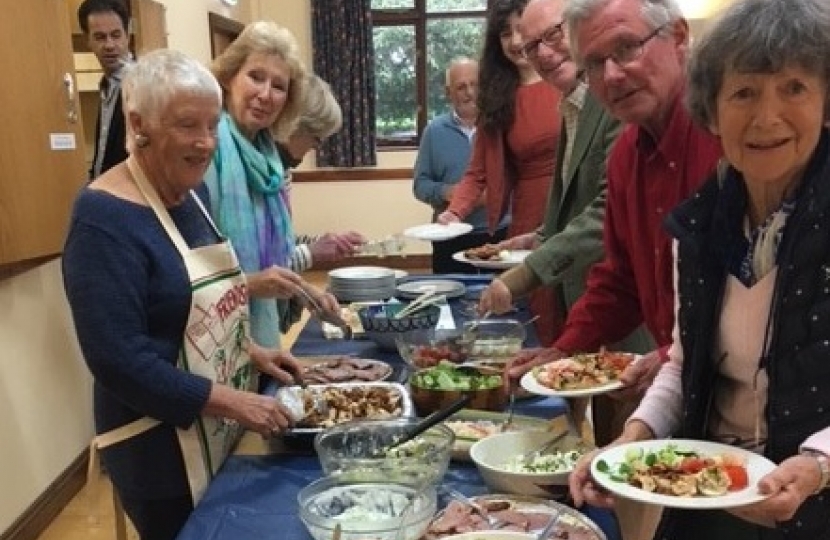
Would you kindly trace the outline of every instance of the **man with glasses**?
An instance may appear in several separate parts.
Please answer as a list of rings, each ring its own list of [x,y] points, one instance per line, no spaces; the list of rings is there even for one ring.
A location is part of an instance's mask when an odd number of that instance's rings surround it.
[[[671,240],[661,225],[666,214],[701,185],[714,168],[722,152],[717,139],[693,124],[683,105],[685,81],[684,70],[690,31],[675,0],[569,0],[564,14],[574,54],[584,68],[590,91],[610,113],[626,124],[609,158],[606,213],[603,237],[606,257],[590,270],[586,292],[571,309],[562,334],[552,348],[518,357],[509,371],[512,378],[520,375],[531,367],[582,351],[595,351],[605,345],[617,342],[644,322],[660,348],[648,354],[622,375],[627,387],[613,396],[622,400],[638,400],[660,368],[672,338],[674,306]],[[617,508],[626,540],[650,539],[655,525],[654,516],[630,515]]]
[[[502,313],[510,309],[515,299],[543,286],[554,289],[555,312],[565,315],[584,292],[590,267],[603,258],[602,231],[605,209],[606,181],[606,160],[619,131],[620,123],[604,110],[587,90],[587,85],[571,55],[563,20],[564,0],[531,0],[522,14],[520,28],[523,41],[522,53],[545,81],[558,89],[563,97],[558,106],[563,118],[552,187],[548,200],[544,222],[539,231],[512,238],[501,244],[506,249],[534,249],[523,263],[496,277],[482,294],[478,311]],[[619,434],[624,421],[633,408],[621,409],[616,402],[605,397],[597,397],[592,404],[595,443],[602,445],[609,443]],[[643,353],[653,349],[653,342],[642,328],[622,343],[613,345],[615,349]],[[582,422],[587,400],[575,400],[570,403],[572,413],[579,426]]]

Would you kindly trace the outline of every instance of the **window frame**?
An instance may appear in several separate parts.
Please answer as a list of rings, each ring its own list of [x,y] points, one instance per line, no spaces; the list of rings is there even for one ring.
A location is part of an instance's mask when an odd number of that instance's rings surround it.
[[[389,149],[412,149],[418,147],[422,133],[427,124],[428,84],[426,50],[426,37],[427,27],[430,20],[441,20],[481,18],[486,28],[486,18],[492,0],[486,0],[484,9],[478,10],[427,12],[427,0],[413,0],[413,7],[407,8],[371,9],[373,27],[408,26],[414,27],[415,33],[416,100],[417,104],[416,113],[416,131],[414,137],[404,138],[385,138],[376,134],[376,148],[381,151]]]

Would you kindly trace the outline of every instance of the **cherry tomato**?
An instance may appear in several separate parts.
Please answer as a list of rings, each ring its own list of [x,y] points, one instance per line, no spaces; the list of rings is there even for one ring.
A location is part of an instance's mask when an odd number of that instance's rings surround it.
[[[695,474],[701,471],[707,465],[703,459],[695,457],[687,457],[680,463],[680,468],[684,473],[689,474]]]
[[[746,468],[740,465],[724,465],[723,468],[730,480],[730,484],[729,491],[736,491],[746,488],[748,485],[748,474]]]

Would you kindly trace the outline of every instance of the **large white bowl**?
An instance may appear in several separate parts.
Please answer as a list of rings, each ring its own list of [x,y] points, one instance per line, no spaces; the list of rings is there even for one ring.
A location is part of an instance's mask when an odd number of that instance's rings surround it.
[[[298,493],[297,499],[301,519],[311,536],[316,540],[332,540],[337,524],[341,526],[341,540],[418,540],[425,532],[437,508],[437,494],[434,486],[425,487],[407,483],[398,483],[387,480],[382,474],[352,471],[325,477],[311,483]],[[343,515],[354,512],[355,501],[362,501],[357,506],[366,510],[347,518]],[[404,529],[405,533],[398,538],[399,529]],[[406,502],[414,498],[414,502]]]
[[[503,465],[516,456],[529,451],[538,449],[554,436],[550,431],[519,431],[493,435],[476,442],[470,449],[470,456],[491,492],[499,492],[551,498],[564,497],[567,493],[568,479],[571,471],[552,473],[532,473],[512,472],[505,469]],[[587,450],[588,446],[579,437],[568,435],[549,451],[563,451],[583,448]]]

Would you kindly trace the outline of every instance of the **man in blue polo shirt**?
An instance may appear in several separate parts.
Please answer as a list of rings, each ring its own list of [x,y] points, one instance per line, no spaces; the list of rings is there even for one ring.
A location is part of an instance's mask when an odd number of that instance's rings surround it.
[[[461,179],[469,163],[478,112],[477,103],[478,63],[465,57],[451,61],[446,73],[446,94],[451,106],[451,111],[434,118],[423,132],[415,167],[414,191],[415,197],[433,208],[433,219],[447,208],[457,182]],[[455,261],[452,257],[454,253],[489,242],[493,243],[504,239],[508,220],[504,219],[494,236],[488,233],[485,208],[481,204],[464,220],[473,226],[473,232],[450,240],[433,243],[432,266],[433,273],[475,273],[476,269],[468,264]]]

